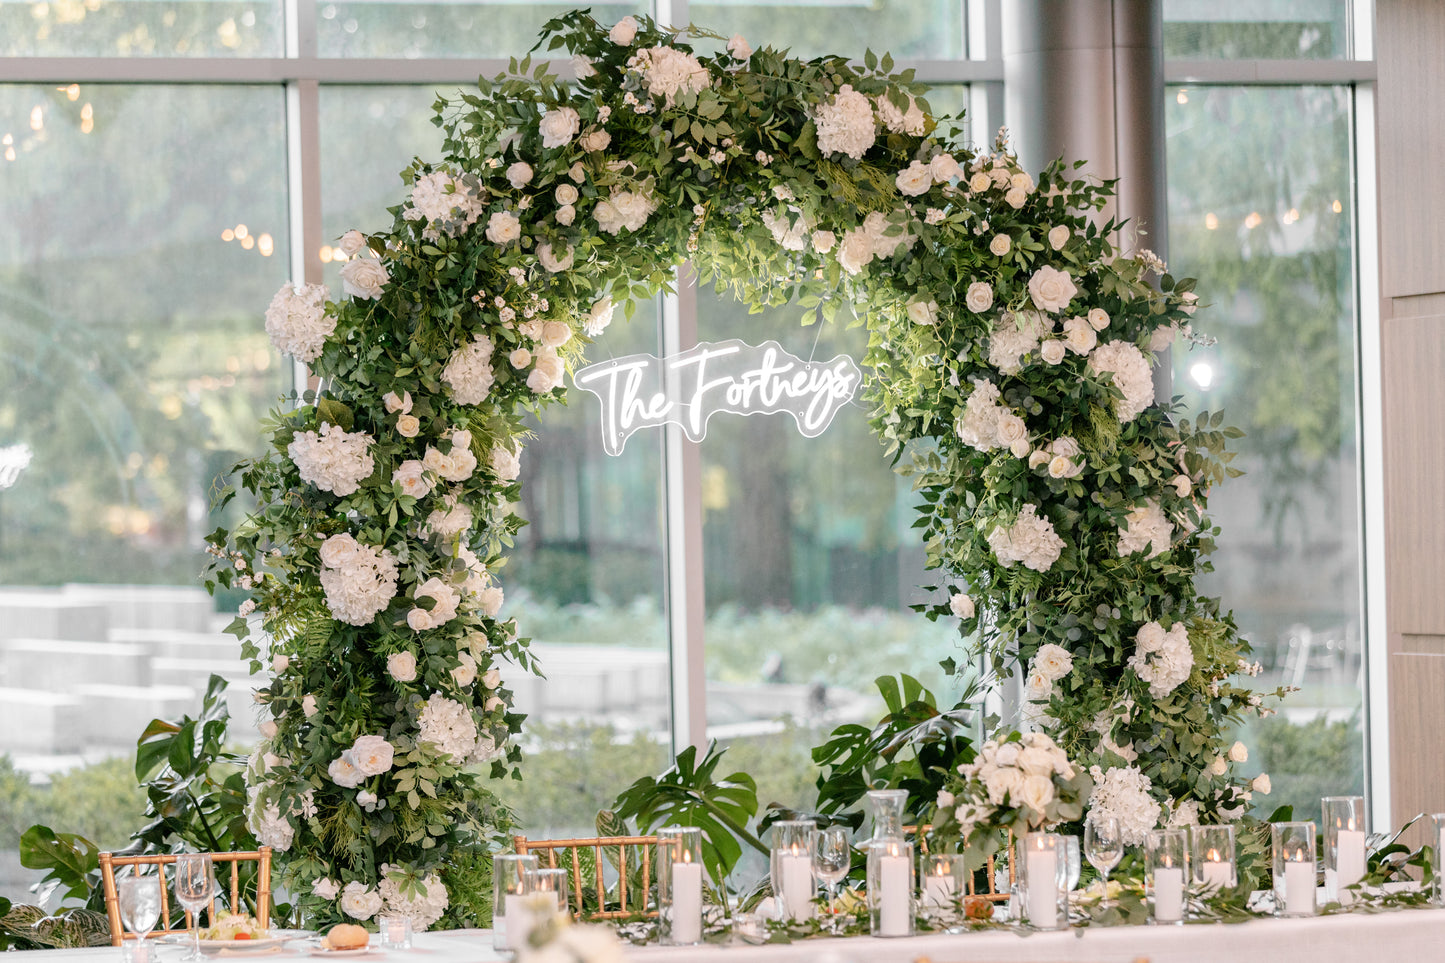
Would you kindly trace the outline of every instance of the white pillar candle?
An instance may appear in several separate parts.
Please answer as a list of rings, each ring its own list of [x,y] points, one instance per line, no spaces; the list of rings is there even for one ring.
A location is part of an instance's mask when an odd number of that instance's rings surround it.
[[[1057,855],[1053,849],[1029,849],[1026,859],[1027,906],[1029,921],[1033,926],[1049,928],[1058,925],[1057,884]]]
[[[792,920],[803,921],[812,918],[812,897],[815,889],[810,859],[802,853],[781,853],[778,858],[783,904]]]
[[[1161,922],[1175,922],[1182,919],[1183,911],[1184,878],[1182,868],[1169,866],[1154,868],[1154,918]]]
[[[532,927],[532,915],[526,905],[527,896],[520,894],[507,894],[505,900],[503,923],[505,939],[505,948],[516,949],[524,945]]]
[[[924,877],[923,901],[926,906],[944,908],[952,906],[955,902],[956,890],[956,882],[953,874],[935,874]]]
[[[1229,864],[1219,859],[1205,861],[1200,865],[1202,881],[1206,888],[1213,891],[1230,886],[1231,882],[1231,873]]]
[[[1337,844],[1335,865],[1337,897],[1341,903],[1353,902],[1354,894],[1347,891],[1347,887],[1359,882],[1365,875],[1366,862],[1365,849],[1365,833],[1361,831],[1340,829],[1336,834]]]
[[[879,936],[904,936],[909,934],[911,928],[909,883],[910,859],[903,855],[885,855],[879,859],[879,871],[881,891],[879,899]]]
[[[1312,860],[1290,860],[1285,863],[1285,912],[1291,915],[1313,915],[1315,908],[1315,874]]]
[[[688,861],[672,863],[671,924],[671,935],[674,942],[684,944],[700,942],[701,936],[702,894],[702,865]]]

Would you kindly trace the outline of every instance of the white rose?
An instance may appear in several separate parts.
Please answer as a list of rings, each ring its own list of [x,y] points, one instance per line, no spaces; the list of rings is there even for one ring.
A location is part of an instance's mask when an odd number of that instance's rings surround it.
[[[408,612],[406,620],[408,625],[413,631],[420,632],[432,628],[434,623],[431,615],[427,610],[419,608],[414,608]]]
[[[344,752],[328,766],[328,775],[335,784],[344,788],[354,788],[362,782],[364,778],[362,774],[352,761],[349,754]]]
[[[354,881],[346,885],[341,898],[341,909],[354,919],[367,920],[383,909],[383,899],[380,894],[369,889],[361,881]]]
[[[409,414],[405,414],[398,417],[396,426],[398,434],[407,438],[413,438],[419,433],[420,427],[419,419],[415,416]]]
[[[1229,765],[1223,755],[1217,755],[1212,762],[1208,770],[1211,775],[1218,776],[1224,775],[1227,771]]]
[[[1022,747],[1017,742],[1008,742],[996,748],[994,760],[997,765],[1011,767],[1017,765],[1019,753]]]
[[[413,404],[409,391],[404,391],[400,397],[393,391],[386,393],[383,397],[384,404],[388,413],[398,413],[407,414],[412,410]]]
[[[573,333],[571,327],[566,322],[558,321],[548,321],[543,324],[539,340],[543,345],[549,348],[560,348],[569,341]]]
[[[610,145],[611,137],[610,133],[604,129],[593,129],[583,134],[579,141],[579,146],[586,152],[599,152],[604,150]]]
[[[1025,700],[1031,702],[1047,702],[1053,694],[1053,682],[1041,672],[1033,671],[1027,676],[1025,684]]]
[[[629,45],[633,42],[639,27],[637,20],[629,15],[620,20],[611,30],[608,35],[609,39],[615,44],[624,46]]]
[[[405,460],[393,471],[392,482],[401,488],[402,493],[419,499],[430,493],[432,489],[432,485],[425,475],[426,467],[421,461],[413,460]]]
[[[477,594],[476,603],[478,609],[485,617],[494,618],[500,610],[504,601],[504,593],[500,586],[493,585],[486,588]]]
[[[921,325],[932,325],[937,322],[938,305],[936,301],[915,301],[908,304],[907,309],[907,315],[914,322]]]
[[[843,239],[837,250],[837,261],[851,276],[860,273],[875,257],[875,246],[874,239],[864,228],[855,228],[845,232]]]
[[[579,192],[572,184],[561,184],[554,190],[554,197],[559,205],[571,205],[579,198]]]
[[[501,683],[501,674],[500,670],[496,668],[492,668],[482,675],[482,683],[485,689],[496,689]]]
[[[363,735],[356,739],[350,751],[351,760],[360,772],[367,776],[378,775],[387,771],[392,767],[394,756],[394,748],[384,737],[373,735]]]
[[[1110,318],[1107,312],[1101,308],[1095,308],[1088,311],[1087,320],[1091,327],[1096,331],[1102,331],[1110,324]]]
[[[980,193],[986,190],[992,185],[992,181],[988,174],[982,172],[978,172],[971,176],[968,185],[971,192]]]
[[[950,610],[954,616],[963,619],[973,618],[976,613],[975,601],[967,593],[953,593],[950,599]]]
[[[489,464],[494,474],[502,481],[513,481],[520,475],[520,460],[518,455],[503,447],[499,447],[492,450],[489,457]]]
[[[410,651],[402,651],[389,656],[387,662],[388,673],[396,680],[403,683],[414,681],[417,677],[417,664],[415,656]]]
[[[471,685],[476,679],[476,662],[473,656],[464,652],[458,655],[459,665],[451,671],[452,678],[460,688],[465,688]]]
[[[1055,771],[1055,762],[1054,753],[1048,748],[1042,745],[1030,745],[1020,750],[1017,765],[1026,775],[1050,776]]]
[[[945,790],[940,790],[936,799],[936,804],[940,809],[952,807],[957,803],[954,794]]]
[[[1183,474],[1180,474],[1173,477],[1169,482],[1175,487],[1177,494],[1181,497],[1189,497],[1192,491],[1192,483],[1189,477]]]
[[[338,882],[329,878],[322,877],[314,881],[311,888],[312,894],[320,898],[327,900],[335,899],[340,891],[340,886]]]
[[[539,123],[539,131],[542,135],[544,149],[565,146],[578,132],[580,119],[577,111],[571,107],[561,107],[545,112]]]
[[[1053,783],[1049,775],[1033,774],[1024,778],[1020,792],[1021,802],[1041,815],[1053,800],[1055,795]]]
[[[1067,352],[1065,342],[1055,339],[1049,339],[1041,343],[1040,353],[1043,360],[1050,365],[1056,365],[1063,360]]]
[[[512,366],[518,369],[524,369],[531,363],[532,355],[530,351],[526,348],[519,347],[508,354],[509,361]]]
[[[970,284],[967,290],[965,302],[967,308],[974,313],[980,313],[992,307],[994,300],[994,292],[991,285],[983,281],[975,281]]]
[[[1065,225],[1059,225],[1050,229],[1047,235],[1048,242],[1053,250],[1058,251],[1062,249],[1070,238],[1072,233],[1069,227]]]
[[[367,247],[365,236],[357,230],[350,230],[340,238],[338,245],[348,257],[352,257]]]
[[[560,273],[571,268],[574,261],[574,249],[569,245],[565,248],[565,253],[560,257],[555,255],[551,242],[545,242],[538,246],[538,258],[543,267],[550,273]]]
[[[1266,795],[1270,794],[1272,789],[1270,775],[1262,773],[1251,782],[1252,790]]]
[[[1232,761],[1240,763],[1246,762],[1248,758],[1248,749],[1241,741],[1234,742],[1229,751],[1229,757]]]
[[[1017,188],[1010,188],[1005,195],[1005,202],[1015,209],[1020,209],[1027,201],[1027,193]]]
[[[288,656],[284,654],[277,654],[273,656],[272,665],[272,669],[273,673],[278,675],[286,671],[290,664],[290,660]]]
[[[894,180],[899,192],[906,196],[919,196],[926,193],[933,186],[933,179],[930,166],[914,159],[907,168],[899,172]]]
[[[1004,444],[1012,446],[1013,442],[1027,438],[1027,427],[1025,421],[1008,410],[1000,411],[998,418],[997,435]]]
[[[1031,175],[1026,172],[1020,171],[1011,175],[1009,182],[1012,189],[1022,190],[1026,193],[1030,193],[1035,189],[1035,184]]]
[[[1030,469],[1035,469],[1042,465],[1046,465],[1050,463],[1050,452],[1044,449],[1035,449],[1028,457],[1028,464]]]
[[[1053,313],[1062,310],[1072,299],[1078,291],[1068,273],[1049,266],[1042,266],[1029,280],[1028,289],[1033,303],[1039,310]]]
[[[272,720],[265,720],[258,726],[258,730],[263,737],[267,739],[272,739],[278,734],[278,725]]]
[[[1036,653],[1031,667],[1036,671],[1041,672],[1052,681],[1056,681],[1068,675],[1072,668],[1073,658],[1072,654],[1061,646],[1051,643],[1047,643],[1040,647]]]
[[[1003,234],[999,234],[994,236],[990,242],[989,247],[990,252],[999,257],[1003,257],[1007,255],[1011,249],[1012,243],[1010,236]]]
[[[1057,478],[1070,477],[1075,466],[1073,462],[1069,457],[1062,455],[1057,455],[1049,461],[1048,471],[1051,477]]]
[[[1194,292],[1190,291],[1182,295],[1180,307],[1186,314],[1192,316],[1197,309],[1198,295]]]
[[[727,45],[727,49],[734,59],[741,60],[747,60],[751,57],[752,49],[741,34],[734,34],[729,41]]]
[[[340,268],[344,294],[363,299],[380,299],[384,285],[389,281],[389,274],[379,259],[365,257],[350,259]]]
[[[584,182],[586,176],[584,167],[581,161],[574,163],[568,171],[568,177],[576,183],[580,184]]]
[[[307,694],[302,701],[302,708],[305,718],[311,718],[317,713],[318,709],[316,697],[312,694]]]
[[[490,216],[485,233],[486,238],[494,244],[503,245],[518,239],[521,235],[520,222],[516,216],[507,211],[497,211]]]
[[[944,184],[956,178],[961,180],[964,176],[964,172],[954,157],[948,153],[940,153],[932,158],[929,165],[934,183]]]
[[[983,780],[991,802],[995,805],[1003,805],[1010,795],[1018,792],[1022,785],[1024,777],[1019,770],[1010,766],[1005,766],[996,769],[988,774]]]
[[[811,238],[811,242],[815,251],[820,254],[826,254],[834,248],[837,239],[834,232],[826,230],[819,230],[812,233]]]
[[[1009,444],[1010,453],[1015,457],[1021,459],[1025,458],[1031,453],[1031,446],[1027,438],[1020,438]]]
[[[1097,334],[1085,317],[1075,316],[1064,321],[1065,343],[1069,350],[1079,355],[1085,355],[1092,351],[1097,345]]]
[[[519,161],[510,165],[505,172],[506,179],[514,189],[519,189],[532,180],[534,174],[533,168],[525,162]]]
[[[556,211],[555,217],[558,223],[564,226],[569,226],[574,222],[576,211],[572,205],[564,205]]]
[[[575,54],[571,59],[573,69],[575,77],[580,80],[594,76],[597,72],[590,59],[582,54]]]

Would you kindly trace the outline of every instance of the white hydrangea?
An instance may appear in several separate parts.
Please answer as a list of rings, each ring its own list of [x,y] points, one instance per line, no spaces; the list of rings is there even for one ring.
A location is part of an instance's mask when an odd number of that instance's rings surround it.
[[[388,551],[359,543],[348,533],[341,533],[326,539],[321,548],[322,568],[320,576],[328,607],[336,618],[353,625],[366,625],[389,604],[396,593],[398,571],[395,558]]]
[[[1141,506],[1137,506],[1130,510],[1123,524],[1118,528],[1118,555],[1127,556],[1148,548],[1147,558],[1153,558],[1169,550],[1175,528],[1168,519],[1156,499],[1149,499]]]
[[[457,607],[460,602],[460,593],[438,577],[432,577],[418,585],[413,594],[414,600],[431,599],[434,604],[430,610],[418,606],[411,609],[407,616],[407,624],[415,631],[423,631],[441,626],[456,616]]]
[[[987,536],[987,540],[1000,564],[1007,568],[1018,562],[1035,571],[1045,572],[1058,560],[1064,545],[1049,518],[1037,516],[1037,505],[1025,504],[1011,527],[996,526]]]
[[[1037,311],[1026,310],[1015,313],[1005,313],[996,320],[990,339],[988,363],[1006,374],[1015,374],[1021,369],[1024,359],[1032,352],[1038,348],[1043,337],[1053,331],[1055,323],[1053,319]]]
[[[492,342],[482,334],[476,334],[470,342],[462,345],[453,351],[442,373],[442,379],[449,387],[452,398],[460,404],[469,405],[479,404],[486,399],[495,380],[494,372],[490,362],[494,348]]]
[[[442,170],[419,176],[414,184],[410,203],[403,212],[404,219],[425,221],[427,225],[426,236],[437,237],[440,231],[455,236],[476,222],[486,208],[483,198],[460,178]]]
[[[667,106],[671,107],[679,93],[696,93],[709,87],[712,79],[706,68],[690,53],[668,46],[658,46],[640,50],[627,61],[627,68],[641,74],[650,94],[663,97]]]
[[[875,98],[875,102],[878,118],[889,131],[919,136],[925,133],[927,121],[926,116],[912,94],[906,94],[908,106],[906,111],[902,111],[884,94]]]
[[[454,537],[471,528],[474,520],[471,508],[464,502],[460,502],[456,494],[450,493],[443,498],[441,507],[434,510],[427,516],[425,523],[426,530],[431,534],[446,538]]]
[[[387,911],[409,917],[415,931],[424,931],[441,918],[449,903],[448,894],[445,886],[436,874],[429,875],[421,882],[425,892],[422,896],[408,896],[403,894],[400,883],[392,876],[392,866],[382,865],[383,877],[378,885],[378,891],[385,904]]]
[[[1116,767],[1105,772],[1097,765],[1090,769],[1094,787],[1089,800],[1090,808],[1086,820],[1091,823],[1102,817],[1112,816],[1118,820],[1124,845],[1141,847],[1145,842],[1149,831],[1157,827],[1162,812],[1160,804],[1151,797],[1152,781],[1137,767]]]
[[[473,753],[477,742],[477,727],[469,709],[465,706],[438,693],[434,693],[425,704],[418,719],[418,742],[430,744],[435,751],[450,758],[453,763],[461,764]]]
[[[249,803],[248,807],[247,826],[256,837],[259,843],[281,853],[288,850],[294,839],[295,829],[289,819],[281,814],[278,803],[272,802],[263,805],[258,804],[261,796],[261,787],[251,787],[248,791]]]
[[[1088,368],[1093,374],[1113,373],[1113,384],[1122,392],[1123,398],[1116,401],[1116,414],[1122,424],[1131,421],[1152,404],[1154,391],[1149,359],[1132,343],[1115,340],[1099,345],[1088,357]]]
[[[643,227],[656,206],[655,200],[646,192],[622,191],[614,191],[609,198],[598,203],[594,209],[594,217],[602,231],[616,236],[625,228],[631,231],[638,231]]]
[[[1136,632],[1136,650],[1127,663],[1142,680],[1149,684],[1151,697],[1163,698],[1188,679],[1194,664],[1193,654],[1184,623],[1177,623],[1166,631],[1158,621],[1149,621]]]
[[[275,294],[265,313],[265,328],[272,345],[279,351],[307,364],[320,356],[326,339],[335,332],[336,318],[325,311],[328,289],[322,284],[303,284],[299,288],[287,281]]]
[[[819,151],[823,154],[841,153],[859,160],[877,139],[873,107],[868,97],[854,90],[851,85],[845,84],[826,103],[818,105],[814,116]]]
[[[999,403],[1000,390],[992,381],[985,379],[976,383],[966,402],[964,412],[955,429],[962,443],[981,451],[990,451],[1002,446],[998,436],[999,415],[1008,409]]]
[[[296,434],[287,449],[288,454],[297,467],[301,478],[320,489],[344,497],[358,490],[362,481],[371,475],[375,465],[369,448],[374,439],[366,432],[347,432],[336,424],[326,423],[321,426],[320,431],[303,431]]]
[[[762,223],[767,227],[773,238],[784,250],[795,251],[804,251],[807,246],[809,234],[805,219],[801,216],[794,220],[785,215],[780,215],[771,210],[765,210],[761,216]]]

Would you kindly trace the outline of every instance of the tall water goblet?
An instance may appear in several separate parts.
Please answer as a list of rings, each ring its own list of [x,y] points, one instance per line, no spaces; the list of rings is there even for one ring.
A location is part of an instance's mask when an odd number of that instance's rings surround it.
[[[127,930],[136,936],[137,949],[136,959],[146,959],[146,954],[143,948],[146,937],[158,921],[161,905],[159,879],[155,876],[133,876],[120,880],[117,884],[118,901],[122,920]]]
[[[1085,827],[1084,854],[1088,861],[1102,875],[1103,905],[1109,904],[1107,887],[1109,874],[1122,859],[1124,848],[1120,826],[1117,818],[1110,816],[1096,816],[1091,814]]]
[[[200,911],[207,906],[216,891],[212,859],[209,854],[179,854],[174,865],[175,876],[174,891],[177,899],[192,916],[192,929],[193,937],[191,953],[183,959],[189,962],[202,960],[199,943],[200,939]]]
[[[824,884],[828,899],[829,920],[828,927],[829,932],[838,933],[840,928],[836,913],[836,892],[838,884],[844,878],[851,867],[852,851],[847,827],[830,826],[816,832],[813,859],[814,873]]]

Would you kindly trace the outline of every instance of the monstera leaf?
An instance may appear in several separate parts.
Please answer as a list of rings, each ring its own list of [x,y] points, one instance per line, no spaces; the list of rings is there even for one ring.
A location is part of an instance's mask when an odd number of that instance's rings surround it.
[[[735,772],[719,779],[714,776],[724,753],[713,743],[699,763],[696,747],[689,747],[677,756],[673,767],[660,776],[639,779],[619,796],[614,807],[616,818],[623,820],[631,819],[642,834],[662,825],[699,827],[702,832],[703,861],[716,887],[721,891],[730,872],[742,855],[742,845],[747,844],[765,855],[769,851],[748,827],[758,808],[755,781],[745,773]]]
[[[28,869],[47,870],[46,874],[36,888],[39,903],[45,904],[57,890],[61,890],[62,900],[74,899],[86,903],[99,888],[99,849],[95,843],[77,834],[55,832],[47,826],[34,825],[21,835],[19,850],[21,864]]]

